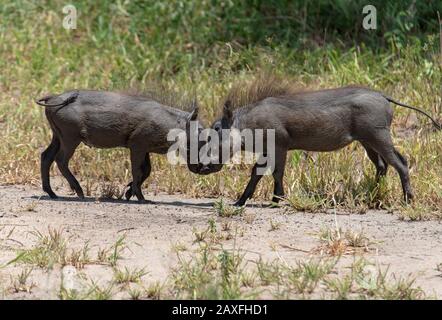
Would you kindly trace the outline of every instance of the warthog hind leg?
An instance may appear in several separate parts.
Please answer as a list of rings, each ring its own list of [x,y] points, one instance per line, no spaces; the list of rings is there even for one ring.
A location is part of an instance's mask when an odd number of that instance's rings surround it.
[[[53,191],[50,185],[50,168],[55,159],[58,152],[60,148],[60,142],[58,138],[54,135],[50,144],[46,150],[41,154],[41,169],[42,187],[45,192],[52,198],[57,198],[57,195]]]
[[[370,147],[376,151],[386,162],[395,168],[398,173],[400,177],[403,191],[404,199],[407,203],[408,202],[413,199],[413,194],[410,182],[408,165],[406,159],[394,148],[390,134],[389,130],[381,130],[376,132],[376,135],[371,139],[369,143]]]
[[[66,179],[70,185],[71,189],[75,191],[79,198],[83,199],[84,195],[83,191],[79,183],[72,173],[69,168],[69,162],[75,151],[80,142],[81,141],[70,141],[67,143],[63,141],[60,149],[56,156],[56,162],[59,169],[62,174]]]
[[[387,172],[388,166],[388,165],[384,159],[374,150],[371,147],[364,143],[362,143],[362,144],[366,151],[367,155],[371,161],[372,161],[376,168],[376,176],[378,182],[379,178],[385,176]]]

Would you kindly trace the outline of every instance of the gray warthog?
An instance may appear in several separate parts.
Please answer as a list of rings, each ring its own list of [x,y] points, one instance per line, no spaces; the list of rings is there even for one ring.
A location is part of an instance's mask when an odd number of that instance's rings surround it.
[[[440,130],[440,125],[424,111],[400,103],[380,92],[357,86],[307,92],[293,90],[289,86],[271,80],[261,79],[248,88],[238,87],[231,92],[225,103],[222,117],[213,123],[212,128],[218,131],[222,146],[223,142],[221,129],[275,129],[275,152],[273,177],[274,181],[274,196],[272,201],[277,202],[284,195],[283,186],[284,169],[288,150],[299,149],[309,151],[332,151],[342,148],[355,140],[360,142],[365,149],[369,158],[376,165],[377,177],[386,175],[388,165],[392,165],[400,175],[405,201],[412,199],[413,195],[410,183],[407,161],[394,147],[390,133],[393,112],[389,102],[418,111],[431,119],[436,127]],[[265,161],[258,161],[252,169],[250,181],[242,195],[235,205],[242,206],[253,194],[261,176],[257,174],[257,168],[266,167]],[[207,174],[221,170],[222,164],[220,160],[218,164],[212,164],[204,169],[200,174]],[[265,153],[266,146],[261,156],[268,157]]]
[[[76,90],[57,95],[49,96],[36,100],[37,104],[45,106],[45,113],[53,133],[52,141],[48,148],[41,154],[41,173],[43,190],[48,193],[52,199],[57,197],[51,188],[50,183],[49,171],[54,159],[62,174],[67,180],[70,186],[80,198],[84,198],[84,194],[80,185],[69,169],[68,164],[75,150],[81,142],[93,147],[104,148],[125,147],[130,149],[133,181],[128,185],[128,189],[125,195],[128,201],[134,194],[140,202],[145,202],[141,189],[142,183],[148,178],[151,171],[150,153],[166,154],[172,142],[167,141],[167,136],[170,130],[176,128],[184,130],[187,134],[187,144],[191,135],[197,136],[203,128],[198,124],[195,128],[195,132],[190,132],[190,122],[197,119],[198,109],[194,101],[192,111],[188,112],[164,105],[157,98],[102,91]],[[187,161],[189,170],[196,173],[201,169],[198,164],[191,164]]]

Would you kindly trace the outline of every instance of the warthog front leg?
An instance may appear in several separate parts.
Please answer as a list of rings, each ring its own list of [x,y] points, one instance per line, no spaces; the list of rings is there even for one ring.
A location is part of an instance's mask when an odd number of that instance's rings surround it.
[[[146,153],[145,156],[145,160],[142,166],[141,165],[142,174],[140,187],[149,176],[151,172],[151,165],[150,158],[148,153]],[[125,192],[125,197],[128,201],[134,195],[133,186],[133,182],[130,182],[127,186],[130,188]]]
[[[262,175],[258,175],[257,172],[258,168],[265,168],[267,164],[268,163],[258,164],[259,160],[254,166],[251,172],[251,177],[243,193],[240,198],[234,205],[235,206],[243,206],[250,197],[252,197],[258,183],[262,177]]]
[[[274,179],[274,194],[272,200],[272,202],[278,203],[284,195],[283,179],[284,175],[286,161],[287,155],[287,150],[283,149],[284,150],[275,150],[275,166],[272,174]],[[243,206],[248,199],[252,197],[257,185],[262,177],[262,175],[258,175],[257,172],[258,168],[265,168],[268,162],[261,164],[256,163],[251,172],[251,177],[247,186],[240,199],[233,205],[238,206]],[[262,161],[257,161],[259,162],[263,161],[262,158],[259,159]]]
[[[286,161],[287,155],[287,150],[281,150],[275,152],[275,166],[272,176],[273,174],[274,182],[274,192],[272,200],[272,202],[277,203],[279,202],[284,195],[283,179],[284,175]]]
[[[131,156],[132,172],[133,180],[131,185],[131,189],[127,191],[131,190],[131,193],[135,195],[140,203],[147,203],[143,195],[141,190],[141,186],[144,181],[150,173],[151,169],[150,161],[146,154],[145,150],[140,150],[135,148],[131,148]],[[126,193],[126,197],[130,194]]]

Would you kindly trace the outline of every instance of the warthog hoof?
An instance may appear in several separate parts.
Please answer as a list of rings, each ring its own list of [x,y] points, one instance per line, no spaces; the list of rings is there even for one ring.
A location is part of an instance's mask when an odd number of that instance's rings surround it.
[[[406,192],[404,195],[404,201],[408,204],[412,202],[414,198],[414,197],[413,193],[409,192]]]
[[[126,192],[125,195],[126,200],[129,201],[133,195],[131,186]]]
[[[241,200],[239,200],[232,205],[236,207],[240,207],[244,206],[246,201],[239,199]]]
[[[51,190],[44,190],[49,196],[51,199],[56,199],[59,197]]]

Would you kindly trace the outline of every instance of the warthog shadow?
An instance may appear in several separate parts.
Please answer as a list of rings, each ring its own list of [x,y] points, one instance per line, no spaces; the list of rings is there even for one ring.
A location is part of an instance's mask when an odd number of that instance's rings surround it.
[[[137,201],[128,201],[123,199],[107,198],[102,198],[98,199],[93,197],[86,197],[83,199],[74,196],[70,197],[66,196],[59,196],[58,198],[54,199],[46,195],[40,196],[21,197],[23,199],[29,199],[41,201],[60,202],[68,202],[91,203],[99,202],[102,203],[109,203],[118,204],[135,205],[137,206],[160,205],[182,207],[207,208],[213,208],[215,201],[195,203],[186,201],[179,201],[175,200],[167,201],[162,200],[151,201],[150,199],[148,203],[140,203]],[[262,204],[253,203],[245,205],[246,208],[278,208],[277,206],[273,206],[270,204]]]
[[[140,203],[137,201],[130,201],[122,199],[106,198],[102,198],[86,197],[83,199],[74,196],[72,197],[60,196],[55,199],[51,198],[45,195],[43,196],[39,196],[23,197],[23,199],[29,198],[30,199],[42,201],[61,202],[70,202],[89,203],[93,203],[97,202],[104,203],[123,204],[140,206],[157,205],[175,206],[182,207],[200,207],[209,208],[213,207],[214,202],[195,203],[183,201],[173,201],[175,200],[167,201],[162,200],[160,201],[150,201],[146,203]]]

